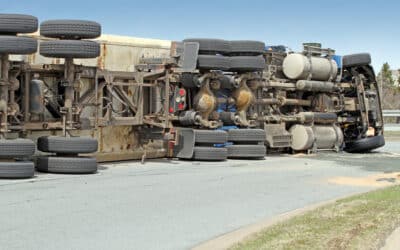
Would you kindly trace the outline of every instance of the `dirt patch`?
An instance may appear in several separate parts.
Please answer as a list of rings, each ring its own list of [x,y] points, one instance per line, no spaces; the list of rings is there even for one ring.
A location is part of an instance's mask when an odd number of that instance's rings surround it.
[[[329,179],[328,182],[334,184],[352,186],[359,186],[378,187],[382,187],[400,184],[400,172],[396,172],[398,173],[391,173],[383,174],[371,175],[364,177],[334,177]]]

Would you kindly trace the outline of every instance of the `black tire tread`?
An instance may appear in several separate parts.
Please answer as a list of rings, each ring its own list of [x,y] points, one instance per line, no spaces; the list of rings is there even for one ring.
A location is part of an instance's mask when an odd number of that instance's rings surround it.
[[[376,149],[384,146],[385,144],[385,140],[382,134],[378,136],[370,137],[360,139],[355,141],[347,142],[346,142],[344,150],[349,153],[366,153]]]
[[[32,156],[35,152],[36,147],[35,143],[31,140],[27,139],[13,139],[11,140],[0,140],[0,158],[11,158],[28,157]]]
[[[45,57],[66,58],[97,58],[100,54],[100,45],[96,42],[92,41],[74,40],[56,40],[52,41],[44,41],[40,43],[40,54]]]
[[[195,143],[201,143],[218,144],[222,144],[226,143],[228,138],[228,134],[225,131],[221,130],[194,130],[195,136]]]
[[[264,145],[229,145],[227,146],[228,154],[228,158],[233,158],[233,159],[238,158],[242,158],[251,159],[249,158],[257,159],[261,159],[265,157],[266,153],[266,146]]]
[[[359,54],[354,54],[343,56],[342,63],[343,64],[343,68],[359,66],[368,65],[372,64],[371,63],[371,57],[369,53],[357,53]]]
[[[41,23],[40,30],[40,35],[51,38],[59,38],[80,39],[93,39],[99,37],[101,34],[101,25],[97,22],[82,20],[49,20]]]
[[[38,27],[38,19],[35,17],[30,15],[14,14],[0,14],[0,33],[3,34],[7,34],[28,33],[32,33],[37,31]]]
[[[230,63],[230,58],[228,57],[213,55],[199,55],[198,58],[197,68],[199,69],[208,70],[220,70],[225,71],[229,69],[231,64]]]
[[[266,64],[265,59],[261,56],[234,56],[230,58],[231,62],[230,63],[230,71],[246,72],[263,71],[265,68]]]
[[[189,38],[191,39],[186,39],[182,41],[185,42],[195,42],[199,43],[199,54],[219,54],[217,53],[224,54],[228,54],[230,51],[230,42],[225,40],[219,39],[215,39],[195,38]]]
[[[53,153],[66,154],[78,154],[93,153],[97,151],[98,147],[98,143],[96,139],[88,137],[70,137],[48,136],[38,138],[38,149],[43,152]]]
[[[230,53],[233,54],[260,55],[264,53],[265,49],[265,44],[264,42],[256,41],[251,41],[244,40],[240,41],[231,41],[230,44]]]
[[[231,142],[264,142],[266,139],[266,135],[264,130],[260,129],[232,129],[228,131],[228,141]]]
[[[222,147],[221,148],[215,147],[194,147],[193,158],[192,157],[193,160],[206,161],[223,161],[227,159],[227,155],[228,153],[226,148]]]
[[[49,173],[68,174],[92,174],[97,172],[98,167],[97,162],[95,158],[83,157],[54,157],[51,156],[47,157],[37,157],[37,163],[36,167],[38,171],[43,172]]]
[[[30,161],[16,161],[14,162],[0,162],[0,178],[15,179],[26,178],[30,178],[34,176],[34,169],[35,171],[34,163]]]
[[[35,39],[28,37],[6,36],[0,36],[0,54],[10,54],[21,55],[32,54],[36,52],[37,51],[38,43]]]

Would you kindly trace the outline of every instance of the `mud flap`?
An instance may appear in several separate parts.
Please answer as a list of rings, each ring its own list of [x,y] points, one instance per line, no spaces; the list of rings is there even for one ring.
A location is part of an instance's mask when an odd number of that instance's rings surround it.
[[[180,158],[183,159],[192,159],[194,150],[195,142],[195,134],[193,129],[189,128],[177,128],[176,131],[176,142],[174,148],[174,157]]]

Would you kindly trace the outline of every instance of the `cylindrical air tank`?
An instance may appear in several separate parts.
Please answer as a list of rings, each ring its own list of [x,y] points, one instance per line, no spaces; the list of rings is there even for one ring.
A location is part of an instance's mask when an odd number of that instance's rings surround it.
[[[292,136],[292,144],[291,146],[293,150],[300,151],[304,151],[312,148],[313,145],[315,140],[315,137],[311,126],[299,125],[293,125],[289,130],[289,132]]]
[[[29,112],[33,115],[42,115],[44,112],[44,103],[43,88],[44,84],[42,80],[34,79],[30,81],[29,89],[30,87],[29,96]]]
[[[283,71],[286,76],[290,79],[297,80],[306,80],[327,81],[334,80],[338,72],[338,68],[337,63],[333,60],[328,58],[318,57],[312,56],[308,57],[302,54],[294,53],[287,55],[283,62]],[[311,79],[308,79],[310,75],[311,75]]]
[[[313,129],[314,135],[316,139],[315,144],[316,142],[317,149],[334,149],[336,145],[340,147],[343,143],[344,138],[342,130],[338,127],[334,125],[331,125],[327,126],[314,126]]]
[[[344,138],[343,133],[341,129],[335,125],[317,125],[311,126],[301,125],[297,124],[292,126],[289,130],[292,136],[292,149],[298,151],[303,151],[312,149],[314,145],[316,149],[321,150],[332,150],[336,149],[336,146],[340,147],[343,143]]]

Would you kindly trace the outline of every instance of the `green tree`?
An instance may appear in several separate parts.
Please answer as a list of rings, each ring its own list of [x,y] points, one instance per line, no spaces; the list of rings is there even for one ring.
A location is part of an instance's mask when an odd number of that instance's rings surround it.
[[[393,78],[392,72],[390,68],[390,66],[387,62],[383,64],[381,71],[378,76],[378,78],[383,86],[392,87],[394,86],[395,82]]]
[[[400,68],[398,71],[397,87],[400,88]]]

